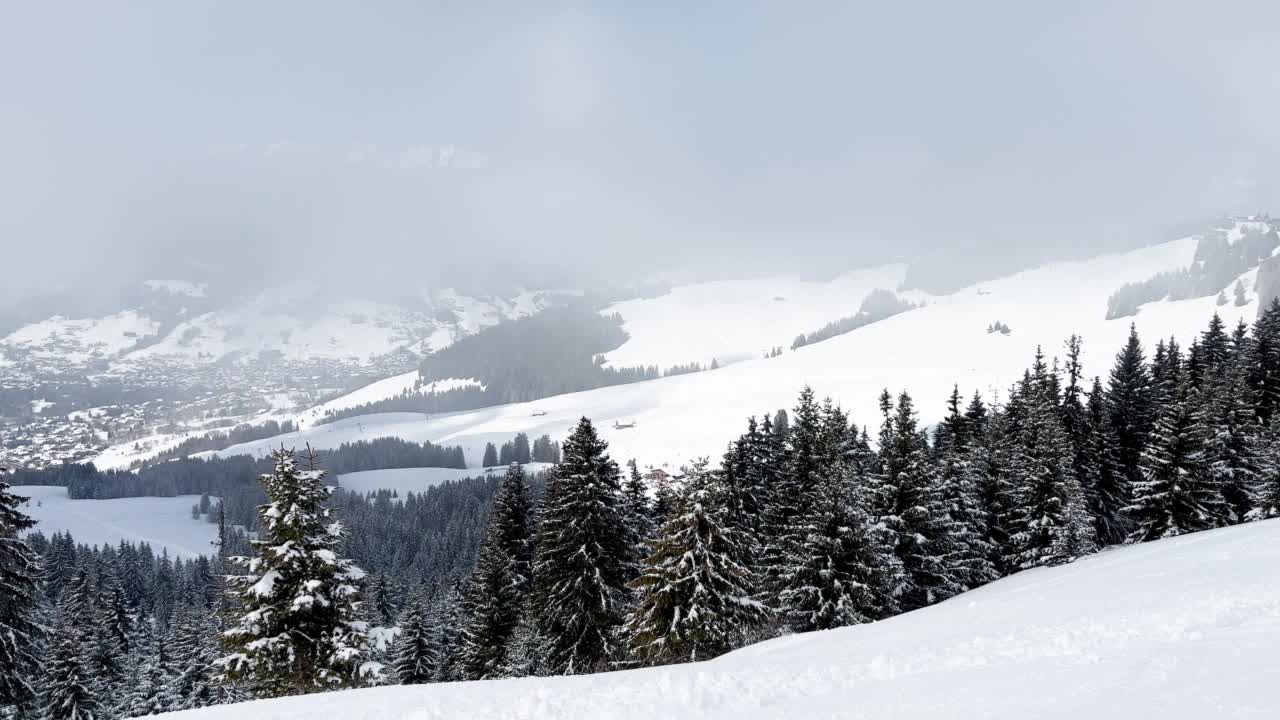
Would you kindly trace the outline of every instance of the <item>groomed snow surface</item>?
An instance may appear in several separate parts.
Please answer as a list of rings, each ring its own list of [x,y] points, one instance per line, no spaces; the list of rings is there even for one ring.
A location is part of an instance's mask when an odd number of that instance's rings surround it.
[[[566,678],[538,678],[372,689],[259,702],[174,714],[175,720],[356,720],[532,720],[775,719],[866,718],[872,720],[917,720],[1007,718],[1047,720],[1272,718],[1277,710],[1274,687],[1280,656],[1280,521],[1267,521],[1105,552],[1063,567],[1028,571],[929,608],[868,625],[783,638],[749,647],[709,662]]]
[[[53,532],[70,532],[76,542],[88,545],[117,545],[123,540],[133,543],[147,542],[158,555],[164,549],[172,557],[192,558],[199,555],[210,555],[217,535],[216,524],[191,518],[191,508],[201,500],[197,494],[172,497],[143,497],[97,500],[74,500],[67,497],[67,488],[58,486],[14,486],[11,492],[30,499],[22,510],[38,523],[33,530],[52,536]]]

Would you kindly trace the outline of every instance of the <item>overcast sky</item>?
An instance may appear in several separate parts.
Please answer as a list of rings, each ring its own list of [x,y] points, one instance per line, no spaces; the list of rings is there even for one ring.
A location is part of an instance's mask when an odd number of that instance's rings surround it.
[[[535,276],[590,280],[715,262],[762,267],[837,267],[947,251],[983,259],[1073,254],[1148,242],[1179,223],[1231,211],[1265,209],[1273,199],[1280,151],[1280,5],[1273,2],[728,2],[512,3],[133,1],[108,2],[0,2],[0,265],[8,290],[199,271],[253,277],[303,272],[375,287],[468,278]]]

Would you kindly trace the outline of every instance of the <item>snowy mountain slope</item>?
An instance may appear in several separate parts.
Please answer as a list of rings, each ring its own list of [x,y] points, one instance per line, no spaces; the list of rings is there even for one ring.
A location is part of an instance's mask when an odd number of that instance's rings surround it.
[[[290,719],[440,720],[595,720],[823,718],[925,719],[1028,718],[1055,720],[1139,718],[1186,719],[1271,717],[1275,711],[1273,680],[1280,650],[1280,523],[1273,520],[1112,550],[1061,567],[1030,570],[940,604],[877,623],[783,638],[752,646],[708,662],[576,677],[538,678],[371,689],[258,702],[173,714],[175,720]]]
[[[395,491],[398,497],[403,498],[409,493],[420,493],[436,485],[455,480],[483,475],[483,471],[476,469],[462,469],[425,467],[376,470],[347,473],[338,476],[338,486],[351,492],[368,493],[383,490]],[[528,474],[542,472],[551,466],[546,463],[528,463],[523,466]],[[496,472],[501,472],[504,468],[492,468]]]
[[[406,391],[413,389],[419,378],[419,372],[415,370],[409,372],[383,379],[356,390],[302,411],[295,418],[301,428],[310,426],[330,412],[334,412],[397,396]]]
[[[792,406],[801,386],[809,382],[820,396],[829,395],[853,413],[854,421],[874,427],[879,423],[877,397],[883,388],[911,391],[926,423],[940,418],[954,382],[967,394],[979,389],[988,398],[1002,394],[1030,363],[1038,345],[1050,355],[1060,352],[1064,341],[1074,332],[1084,337],[1084,365],[1088,375],[1105,375],[1134,322],[1149,348],[1159,339],[1175,335],[1184,341],[1199,333],[1216,310],[1231,327],[1256,315],[1256,299],[1242,306],[1217,306],[1213,297],[1148,303],[1136,317],[1106,321],[1107,296],[1120,285],[1190,263],[1197,243],[1190,238],[1122,254],[1050,265],[932,299],[928,305],[771,359],[753,359],[711,371],[558,396],[533,402],[430,417],[408,413],[372,415],[224,450],[221,454],[262,453],[282,443],[330,448],[347,441],[386,436],[463,446],[469,461],[478,462],[485,443],[505,441],[518,432],[562,438],[583,414],[596,420],[616,459],[636,458],[643,465],[681,464],[697,456],[717,457],[744,428],[746,416]],[[986,333],[987,326],[996,320],[1010,325],[1012,334]],[[635,422],[633,429],[613,429],[614,421]]]
[[[712,282],[678,286],[663,296],[618,302],[601,311],[606,314],[620,313],[631,339],[605,356],[609,364],[616,366],[656,365],[663,368],[695,361],[708,366],[714,357],[721,365],[759,356],[774,346],[788,347],[797,334],[811,332],[836,319],[856,314],[864,297],[874,289],[895,290],[906,276],[906,265],[891,265],[852,271],[825,282],[805,281],[795,277],[774,277]]]
[[[506,319],[532,314],[553,301],[552,294],[525,291],[508,298],[472,298],[449,289],[426,294],[410,307],[365,300],[333,297],[320,286],[300,283],[271,288],[243,302],[216,304],[205,285],[177,280],[144,281],[145,305],[102,317],[70,319],[58,316],[22,327],[0,340],[0,356],[57,356],[66,364],[82,364],[91,359],[112,360],[126,369],[162,360],[197,365],[229,358],[250,359],[266,352],[293,362],[333,361],[364,365],[376,357],[402,350],[421,353],[447,346],[456,339]],[[195,312],[188,307],[193,302],[206,310]]]
[[[118,544],[122,539],[133,543],[148,542],[157,554],[164,548],[170,556],[187,558],[209,554],[217,535],[216,524],[191,518],[191,508],[201,500],[199,495],[168,497],[146,497],[97,500],[69,500],[66,487],[38,486],[16,486],[11,490],[17,495],[30,498],[22,510],[37,522],[35,530],[50,536],[55,532],[70,532],[77,542],[89,545]]]
[[[109,359],[137,344],[139,340],[155,335],[160,327],[160,323],[134,310],[125,310],[102,318],[86,319],[72,319],[56,315],[43,321],[27,325],[0,339],[0,357],[6,348],[12,353],[26,352],[43,359],[52,359],[83,364],[96,359]]]

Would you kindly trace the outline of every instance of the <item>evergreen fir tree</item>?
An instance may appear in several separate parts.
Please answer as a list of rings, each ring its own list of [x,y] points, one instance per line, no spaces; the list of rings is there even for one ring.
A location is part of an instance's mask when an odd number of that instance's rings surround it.
[[[1258,440],[1258,473],[1253,493],[1256,505],[1246,516],[1247,521],[1262,520],[1280,517],[1280,416],[1276,416],[1269,427],[1263,428]]]
[[[434,681],[438,673],[441,651],[438,631],[430,625],[420,602],[412,601],[400,622],[400,632],[396,639],[392,669],[398,682],[403,685],[425,684]]]
[[[1276,408],[1280,405],[1280,298],[1273,298],[1270,304],[1260,315],[1254,325],[1249,362],[1249,374],[1248,381],[1253,394],[1257,417],[1265,425],[1269,425]]]
[[[940,450],[938,462],[938,490],[941,506],[946,514],[946,528],[950,553],[944,559],[956,581],[967,591],[997,579],[999,575],[993,559],[996,550],[989,538],[989,524],[978,478],[971,456],[972,448],[961,448],[948,441]],[[971,442],[967,437],[962,436],[967,444]]]
[[[482,467],[496,467],[499,463],[499,459],[497,449],[492,442],[486,444],[483,454],[482,461]]]
[[[1059,411],[1050,394],[1040,382],[1024,383],[1018,391],[1025,415],[1019,427],[1012,475],[1019,479],[1011,494],[1014,504],[1010,511],[1011,545],[1012,555],[1008,565],[1018,569],[1069,562],[1093,549],[1093,529],[1079,484],[1071,463],[1074,452],[1059,419]]]
[[[824,470],[822,452],[822,415],[811,388],[806,385],[801,392],[794,412],[795,416],[780,465],[782,470],[773,486],[764,526],[765,540],[760,559],[762,573],[761,588],[765,597],[775,603],[785,587],[785,578],[801,561],[799,542],[802,530],[801,522],[807,511],[805,503],[809,496],[806,490],[817,481],[820,473]]]
[[[522,677],[543,675],[544,662],[543,651],[546,646],[546,638],[541,633],[538,623],[526,604],[513,636],[500,673],[503,677]]]
[[[462,679],[485,679],[499,676],[520,617],[521,607],[530,590],[532,557],[529,522],[530,507],[526,480],[521,465],[511,464],[490,514],[488,529],[461,603],[458,660]]]
[[[118,715],[129,718],[155,715],[179,709],[181,704],[173,685],[172,659],[163,636],[158,636],[160,630],[145,624],[141,629],[134,655],[134,661],[130,670],[126,691],[118,708]]]
[[[633,551],[630,559],[633,564],[638,565],[647,553],[647,548],[652,539],[656,528],[653,518],[653,509],[648,497],[646,485],[634,458],[627,462],[627,475],[623,489],[625,500],[625,508],[628,516],[627,527],[631,530],[633,537],[632,541]]]
[[[583,418],[563,446],[563,461],[547,485],[536,541],[533,605],[541,631],[547,640],[546,652],[547,668],[556,673],[577,674],[604,670],[622,654],[618,634],[629,599],[625,514],[618,467],[607,453],[607,446],[588,419]]]
[[[1143,542],[1221,526],[1225,521],[1227,510],[1220,491],[1205,462],[1206,429],[1197,408],[1202,401],[1185,383],[1179,386],[1159,416],[1148,447],[1142,458],[1143,481],[1134,486],[1132,502],[1125,508],[1133,526],[1128,539],[1132,542]]]
[[[892,534],[894,551],[903,568],[904,578],[897,595],[901,609],[908,611],[938,602],[959,592],[961,587],[944,561],[950,551],[945,511],[941,504],[934,470],[929,461],[928,447],[918,427],[912,400],[905,391],[900,395],[895,409],[886,390],[881,399],[884,426],[881,433],[881,479],[878,507],[879,520]]]
[[[1129,500],[1129,484],[1117,457],[1117,449],[1112,425],[1107,414],[1106,402],[1100,379],[1095,377],[1086,401],[1087,429],[1085,440],[1088,447],[1087,462],[1080,480],[1087,507],[1093,520],[1096,542],[1103,547],[1123,542],[1128,533],[1127,518],[1123,510]]]
[[[93,720],[99,716],[97,700],[90,688],[90,683],[85,671],[85,660],[82,649],[81,635],[84,619],[84,598],[75,597],[73,593],[64,593],[58,613],[57,629],[45,663],[40,697],[41,719],[46,720]]]
[[[0,717],[8,707],[15,712],[29,709],[35,698],[33,680],[37,675],[39,648],[43,631],[35,620],[39,590],[37,585],[38,559],[19,533],[32,527],[34,522],[19,509],[26,499],[11,493],[7,484],[0,480]]]
[[[1226,504],[1227,520],[1240,523],[1256,505],[1255,492],[1263,460],[1260,456],[1260,427],[1248,397],[1247,366],[1240,359],[1227,357],[1222,360],[1224,366],[1207,378],[1198,394],[1203,400],[1197,411],[1205,428],[1204,463],[1212,483],[1218,487]]]
[[[272,453],[273,473],[259,477],[269,502],[259,507],[260,539],[253,542],[260,552],[256,558],[235,558],[249,573],[236,578],[243,611],[238,623],[223,634],[230,654],[219,659],[220,678],[250,687],[257,696],[270,697],[351,686],[381,672],[377,665],[368,662],[367,624],[357,619],[363,571],[336,553],[344,531],[341,523],[330,519],[334,511],[324,505],[333,489],[323,484],[324,472],[315,467],[314,456],[310,456],[307,470],[298,470],[293,452],[282,449]]]
[[[172,692],[176,703],[174,709],[192,709],[239,701],[240,697],[238,691],[215,683],[215,662],[219,654],[216,642],[219,631],[219,626],[212,611],[198,604],[186,604],[179,610],[176,622],[170,634],[169,644],[172,649],[173,667]]]
[[[630,584],[638,594],[637,606],[631,613],[624,628],[634,655],[648,662],[696,661],[710,658],[734,648],[751,625],[760,621],[769,613],[765,606],[751,597],[754,582],[747,564],[749,545],[744,533],[727,522],[724,487],[717,487],[717,474],[707,470],[705,459],[692,466],[675,515],[663,526],[639,577]]]
[[[1116,459],[1124,476],[1127,485],[1131,487],[1142,480],[1140,465],[1154,417],[1152,377],[1144,358],[1140,341],[1135,327],[1131,326],[1128,342],[1118,355],[1110,374],[1106,402],[1106,409],[1116,447]]]
[[[855,466],[839,463],[832,465],[806,489],[805,513],[796,523],[796,561],[784,574],[779,604],[788,627],[795,632],[822,630],[867,622],[895,614],[899,608],[895,595],[904,581],[901,563],[894,553],[894,535],[871,519],[868,478]]]
[[[979,529],[981,545],[987,548],[987,561],[999,577],[1011,571],[1006,562],[1012,555],[1010,536],[1011,511],[1014,505],[1012,475],[1015,439],[1007,414],[999,408],[994,408],[986,413],[979,432],[975,432],[967,456],[968,463],[960,468],[968,477],[968,483],[976,490],[979,500],[981,525]]]

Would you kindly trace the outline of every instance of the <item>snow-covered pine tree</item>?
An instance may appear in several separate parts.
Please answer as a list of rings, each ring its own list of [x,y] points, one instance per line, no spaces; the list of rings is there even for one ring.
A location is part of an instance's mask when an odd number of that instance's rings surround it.
[[[1141,344],[1135,326],[1131,326],[1129,337],[1125,347],[1119,352],[1110,373],[1106,398],[1107,415],[1116,445],[1116,459],[1130,487],[1142,480],[1140,465],[1144,448],[1154,420],[1153,383],[1150,370],[1145,361]]]
[[[82,637],[85,620],[85,605],[87,600],[68,588],[60,601],[55,628],[44,664],[39,703],[41,720],[96,720],[99,704],[90,687],[90,679],[86,676]]]
[[[1249,384],[1253,394],[1257,416],[1264,425],[1269,425],[1280,404],[1280,298],[1274,298],[1254,323],[1249,362]]]
[[[734,468],[734,479],[731,490],[732,497],[728,504],[731,522],[740,529],[751,534],[753,544],[758,541],[758,535],[763,526],[763,516],[768,505],[769,487],[773,474],[770,465],[768,439],[757,424],[756,419],[753,415],[748,420],[747,430],[734,445],[736,462]]]
[[[1177,387],[1158,418],[1142,461],[1143,481],[1134,486],[1132,501],[1125,509],[1132,524],[1129,542],[1143,542],[1218,527],[1226,523],[1227,509],[1220,490],[1205,462],[1206,429],[1201,414],[1203,399],[1184,382]]]
[[[987,561],[999,577],[1009,572],[1006,562],[1010,556],[1010,513],[1013,506],[1011,473],[1014,450],[1013,432],[1006,413],[1002,408],[994,407],[988,410],[983,406],[981,422],[971,426],[974,430],[967,454],[968,463],[961,469],[969,476],[968,483],[974,487],[978,495],[982,521],[981,534],[982,542],[988,549]]]
[[[899,608],[895,595],[904,579],[901,563],[893,552],[894,535],[875,522],[870,514],[871,484],[865,473],[856,465],[841,462],[832,464],[806,488],[805,514],[797,520],[796,563],[781,577],[784,583],[778,602],[784,620],[792,632],[822,630],[867,622],[895,614]]]
[[[420,602],[415,600],[410,603],[400,621],[400,632],[396,639],[392,664],[392,670],[398,682],[403,685],[425,684],[435,681],[439,669],[440,655],[439,631],[429,621]]]
[[[632,529],[637,541],[637,562],[647,552],[645,549],[652,538],[656,529],[653,519],[653,510],[648,495],[646,486],[635,459],[631,458],[627,463],[627,475],[624,485],[624,492],[629,519],[628,524]]]
[[[1225,329],[1225,324],[1215,311],[1208,326],[1199,339],[1198,377],[1189,377],[1192,387],[1197,387],[1205,381],[1224,375],[1227,371],[1233,356],[1232,341]]]
[[[461,603],[457,658],[461,677],[469,680],[499,677],[531,583],[532,550],[529,523],[530,505],[525,474],[520,465],[512,464],[508,469],[489,516],[489,524]],[[644,510],[628,505],[631,523]]]
[[[960,591],[961,586],[945,561],[950,552],[946,512],[942,504],[927,442],[919,429],[912,400],[906,392],[900,394],[895,407],[887,391],[881,395],[881,408],[884,419],[881,435],[881,478],[879,485],[881,496],[878,500],[878,520],[892,533],[894,552],[902,564],[904,578],[897,597],[904,612],[944,600]]]
[[[214,663],[219,654],[216,642],[219,634],[219,625],[213,611],[198,603],[181,605],[175,616],[175,622],[170,630],[168,643],[171,649],[173,678],[170,682],[176,705],[174,709],[193,709],[237,701],[241,697],[231,688],[220,685],[214,681]]]
[[[35,619],[38,600],[38,559],[27,543],[19,536],[20,532],[33,526],[33,522],[19,507],[27,500],[10,492],[9,485],[0,480],[0,718],[7,712],[29,711],[35,697],[33,681],[37,675],[42,629]]]
[[[1069,562],[1093,549],[1093,528],[1080,487],[1072,466],[1073,448],[1061,425],[1059,409],[1044,384],[1036,378],[1037,373],[1024,378],[1017,391],[1017,400],[1022,416],[1017,432],[1012,476],[1015,480],[1010,511],[1010,542],[1012,553],[1008,565],[1015,570]]]
[[[637,604],[629,616],[624,629],[634,656],[650,663],[705,660],[736,647],[751,626],[763,620],[770,613],[764,605],[751,597],[755,584],[748,566],[749,544],[745,532],[728,523],[724,489],[717,474],[707,469],[707,460],[701,459],[691,467],[674,516],[662,527],[639,577],[630,584],[638,594]]]
[[[325,505],[333,489],[323,484],[324,472],[316,467],[313,453],[308,455],[308,469],[299,470],[293,451],[281,449],[272,454],[273,472],[259,477],[269,502],[259,507],[260,539],[254,541],[258,557],[233,559],[248,572],[235,578],[242,610],[238,623],[223,633],[229,654],[218,659],[219,679],[246,687],[259,697],[290,695],[355,685],[380,672],[381,668],[368,660],[367,624],[358,620],[362,570],[336,553],[344,532],[341,522],[332,519],[333,510]]]
[[[1269,426],[1260,430],[1257,448],[1258,473],[1253,491],[1256,505],[1246,516],[1246,520],[1251,521],[1268,519],[1280,517],[1280,416],[1275,416]]]
[[[557,674],[579,674],[604,670],[623,653],[618,634],[629,601],[626,515],[620,485],[620,471],[590,421],[584,417],[563,445],[563,461],[547,485],[535,545],[533,609],[546,642],[547,669]]]
[[[363,607],[368,622],[371,626],[390,627],[398,613],[394,605],[391,588],[384,573],[375,573],[366,581],[364,590],[366,598]]]
[[[937,477],[939,500],[946,514],[949,551],[945,561],[957,582],[967,591],[997,579],[1000,575],[993,561],[995,549],[989,538],[989,522],[979,482],[979,474],[974,467],[975,448],[980,441],[953,433],[940,433],[941,447],[937,448]],[[955,437],[968,442],[968,447],[957,446]]]
[[[1100,547],[1122,543],[1128,534],[1128,524],[1123,509],[1129,502],[1129,483],[1118,460],[1113,427],[1109,419],[1104,392],[1099,378],[1095,377],[1086,399],[1086,428],[1085,441],[1087,448],[1086,461],[1080,481],[1086,504],[1093,521],[1095,540]]]
[[[1218,488],[1226,504],[1227,520],[1232,523],[1242,522],[1257,505],[1255,494],[1263,460],[1260,456],[1263,428],[1259,425],[1249,396],[1247,384],[1247,367],[1241,357],[1225,356],[1218,367],[1209,366],[1209,372],[1202,382],[1198,396],[1204,399],[1199,410],[1205,429],[1204,462],[1213,482]]]
[[[764,522],[765,539],[759,561],[762,576],[760,580],[761,598],[774,608],[788,582],[784,579],[802,562],[799,545],[804,532],[802,521],[806,514],[807,488],[816,481],[822,471],[823,433],[821,410],[810,387],[806,385],[801,391],[787,435],[788,442],[779,461],[781,471],[772,488]]]
[[[143,621],[137,635],[127,682],[116,710],[118,716],[129,718],[156,715],[181,708],[181,701],[174,683],[173,659],[162,630],[153,626],[152,621]]]
[[[522,677],[543,675],[544,660],[542,655],[546,642],[532,613],[526,604],[513,636],[501,670],[502,677]]]
[[[461,680],[458,649],[461,620],[461,601],[466,592],[466,580],[459,579],[454,581],[447,586],[438,588],[431,596],[426,615],[428,625],[437,629],[439,640],[439,661],[435,680],[439,682],[448,682]]]

